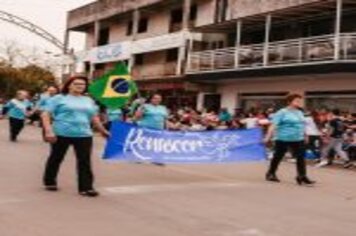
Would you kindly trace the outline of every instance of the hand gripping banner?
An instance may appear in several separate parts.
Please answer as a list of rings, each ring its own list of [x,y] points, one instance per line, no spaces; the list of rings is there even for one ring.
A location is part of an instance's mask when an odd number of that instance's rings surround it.
[[[261,129],[241,130],[213,131],[193,132],[173,131],[175,132],[142,128],[131,124],[120,122],[114,122],[111,131],[111,136],[107,143],[104,155],[104,159],[108,160],[112,159],[128,161],[158,162],[161,163],[224,163],[235,162],[258,161],[266,160],[266,154],[265,147],[262,142],[263,135]]]

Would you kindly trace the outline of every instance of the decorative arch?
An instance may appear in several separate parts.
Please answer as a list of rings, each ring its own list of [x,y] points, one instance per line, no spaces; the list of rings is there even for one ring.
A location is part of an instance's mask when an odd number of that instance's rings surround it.
[[[58,48],[62,51],[64,52],[66,51],[66,47],[64,43],[53,35],[39,26],[36,25],[31,22],[10,13],[0,10],[0,20],[2,20],[10,23],[20,27],[28,31],[37,35]]]

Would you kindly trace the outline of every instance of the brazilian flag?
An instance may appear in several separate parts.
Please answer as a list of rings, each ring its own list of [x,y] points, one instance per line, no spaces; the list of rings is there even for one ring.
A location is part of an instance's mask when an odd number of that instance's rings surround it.
[[[112,109],[116,109],[124,107],[129,101],[138,91],[137,87],[135,83],[131,78],[127,66],[122,63],[120,63],[115,66],[115,68],[93,82],[89,87],[89,93],[100,103],[108,108]]]

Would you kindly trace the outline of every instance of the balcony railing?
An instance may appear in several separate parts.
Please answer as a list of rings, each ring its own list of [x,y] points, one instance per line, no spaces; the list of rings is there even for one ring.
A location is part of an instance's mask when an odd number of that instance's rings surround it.
[[[189,56],[187,68],[187,73],[194,73],[215,71],[224,70],[244,70],[244,69],[273,67],[286,65],[294,65],[313,64],[336,60],[335,53],[335,35],[327,35],[322,36],[272,42],[268,44],[267,54],[265,54],[265,44],[245,45],[238,47],[233,47],[213,50],[209,50],[198,52],[191,52]],[[338,55],[338,60],[349,61],[353,60],[356,61],[356,33],[345,33],[340,35]]]

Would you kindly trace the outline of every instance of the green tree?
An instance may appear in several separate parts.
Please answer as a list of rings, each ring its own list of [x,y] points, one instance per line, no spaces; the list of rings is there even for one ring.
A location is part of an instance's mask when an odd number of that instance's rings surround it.
[[[20,89],[24,89],[27,90],[33,94],[40,92],[44,85],[55,84],[55,78],[53,74],[49,71],[45,69],[35,65],[31,65],[21,68],[15,68],[11,66],[4,63],[0,63],[0,97],[10,98],[10,97],[14,96],[15,92]]]

